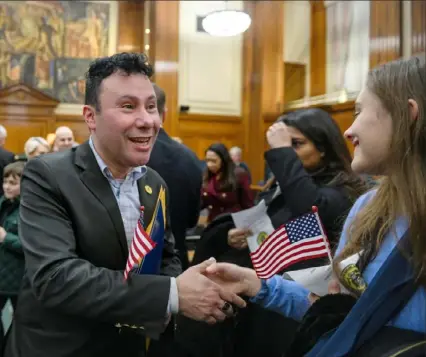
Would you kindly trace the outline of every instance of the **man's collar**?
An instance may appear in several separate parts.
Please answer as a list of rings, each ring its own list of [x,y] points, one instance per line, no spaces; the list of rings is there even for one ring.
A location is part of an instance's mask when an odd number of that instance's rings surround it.
[[[103,173],[106,178],[110,179],[110,178],[114,179],[108,167],[100,156],[97,152],[93,142],[92,137],[90,137],[89,142],[90,147],[94,155],[102,173]],[[133,169],[129,172],[128,176],[130,175],[134,181],[139,179],[143,176],[144,176],[147,171],[147,170],[146,166],[138,166],[138,167],[131,168]]]

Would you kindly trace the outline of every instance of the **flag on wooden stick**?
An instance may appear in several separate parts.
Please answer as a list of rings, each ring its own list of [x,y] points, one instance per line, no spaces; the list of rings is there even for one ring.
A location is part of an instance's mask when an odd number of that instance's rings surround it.
[[[312,212],[295,219],[283,225],[274,231],[254,252],[250,253],[251,259],[255,270],[259,278],[263,279],[267,279],[286,268],[301,261],[328,256],[331,262],[331,256],[329,242],[324,232],[317,208],[314,206]]]

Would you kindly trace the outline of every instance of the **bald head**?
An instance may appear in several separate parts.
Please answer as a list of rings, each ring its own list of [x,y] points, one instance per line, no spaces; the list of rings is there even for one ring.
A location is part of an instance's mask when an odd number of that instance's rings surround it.
[[[59,127],[58,127],[55,133],[55,138],[54,147],[55,151],[61,151],[69,149],[73,147],[74,141],[74,136],[72,131],[69,127],[63,126]]]

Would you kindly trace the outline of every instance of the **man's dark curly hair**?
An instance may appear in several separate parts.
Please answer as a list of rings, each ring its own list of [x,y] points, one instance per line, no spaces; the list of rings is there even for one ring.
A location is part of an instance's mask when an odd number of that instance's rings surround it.
[[[98,112],[100,109],[99,96],[99,91],[102,81],[114,73],[119,71],[128,75],[133,74],[142,74],[150,78],[153,74],[153,68],[149,63],[146,55],[142,53],[119,53],[109,57],[98,58],[91,63],[86,74],[85,105],[93,105]]]

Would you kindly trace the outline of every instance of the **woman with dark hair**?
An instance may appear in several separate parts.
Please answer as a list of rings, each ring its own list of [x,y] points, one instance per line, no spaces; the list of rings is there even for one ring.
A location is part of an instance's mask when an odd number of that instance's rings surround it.
[[[208,208],[209,213],[208,218],[208,223],[220,214],[236,212],[253,206],[253,199],[249,184],[249,178],[247,174],[243,169],[237,168],[233,162],[225,145],[221,143],[216,143],[209,146],[206,152],[205,160],[206,162],[206,167],[203,178],[203,184],[201,192],[201,196],[202,208]]]
[[[345,218],[355,200],[365,191],[364,183],[351,171],[350,163],[351,157],[342,134],[337,125],[328,113],[320,109],[304,109],[280,116],[267,132],[266,138],[270,148],[265,154],[265,158],[277,183],[261,194],[261,198],[265,200],[268,215],[275,228],[312,210],[312,206],[316,206],[333,249],[336,244]],[[249,304],[247,308],[240,312],[235,319],[219,326],[209,327],[198,326],[192,330],[186,326],[178,326],[177,336],[179,341],[189,350],[192,356],[216,356],[226,350],[224,356],[245,357],[264,355],[270,357],[281,357],[289,346],[298,325],[296,321],[264,309],[254,304]],[[196,248],[193,264],[213,256],[219,261],[231,262],[244,267],[252,267],[247,242],[250,232],[235,227],[230,215],[217,220],[206,228]],[[297,263],[286,270],[297,270],[322,265],[327,262],[322,258]],[[233,323],[238,323],[235,329]]]
[[[267,140],[271,149],[265,153],[265,158],[276,180],[277,185],[272,185],[273,189],[262,193],[262,198],[266,201],[274,226],[282,224],[309,211],[312,206],[317,206],[331,244],[334,246],[340,233],[342,221],[355,200],[365,191],[365,183],[351,171],[351,156],[343,136],[338,126],[328,113],[321,109],[304,109],[282,115],[277,120],[267,131]]]

